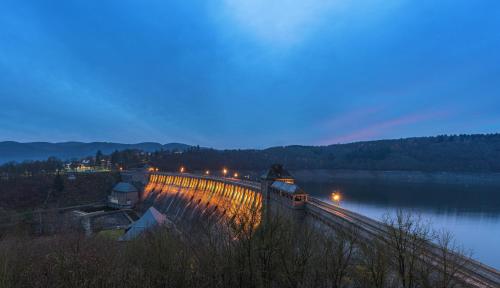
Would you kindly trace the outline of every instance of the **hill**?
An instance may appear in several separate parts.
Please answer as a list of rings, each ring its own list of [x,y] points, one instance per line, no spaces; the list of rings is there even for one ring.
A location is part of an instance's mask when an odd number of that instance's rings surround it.
[[[363,170],[438,171],[487,172],[500,172],[500,134],[481,135],[459,135],[372,141],[324,146],[297,146],[275,147],[263,150],[227,150],[223,151],[202,149],[192,149],[183,154],[164,153],[151,163],[167,170],[176,170],[181,164],[192,170],[213,169],[219,169],[224,166],[240,170],[262,170],[274,163],[282,163],[289,169],[340,169]]]
[[[26,160],[41,160],[53,156],[62,159],[79,158],[94,155],[98,149],[108,155],[116,150],[135,149],[151,152],[157,152],[149,156],[122,157],[120,164],[131,167],[140,163],[148,163],[167,171],[177,171],[181,165],[190,170],[220,170],[223,166],[240,170],[263,170],[275,163],[282,163],[289,169],[327,169],[423,171],[478,172],[500,172],[500,134],[478,134],[476,135],[457,135],[372,141],[324,146],[295,146],[274,147],[262,150],[215,150],[174,143],[164,145],[156,143],[123,144],[102,142],[86,143],[75,142],[57,143],[32,143],[0,142],[0,162]],[[180,150],[185,153],[174,153]],[[138,163],[137,157],[141,158]]]
[[[51,143],[45,142],[39,142],[23,143],[11,141],[0,142],[0,163],[15,161],[19,162],[27,160],[44,160],[50,157],[56,157],[65,160],[75,158],[81,158],[93,155],[99,150],[105,154],[109,154],[116,150],[135,149],[150,152],[162,150],[171,151],[184,151],[192,146],[179,143],[159,144],[161,143],[148,142],[133,144],[128,144],[105,142],[94,142],[90,143],[76,142]]]

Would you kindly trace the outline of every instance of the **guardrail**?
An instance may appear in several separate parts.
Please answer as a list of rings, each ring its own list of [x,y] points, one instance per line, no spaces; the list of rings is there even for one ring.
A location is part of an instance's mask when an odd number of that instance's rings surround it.
[[[250,181],[236,178],[226,177],[222,177],[207,175],[202,175],[186,173],[180,173],[160,172],[152,172],[151,174],[161,175],[166,176],[173,176],[184,177],[204,179],[233,184],[246,187],[246,188],[250,188],[254,190],[260,190],[261,188],[260,183],[258,182]]]

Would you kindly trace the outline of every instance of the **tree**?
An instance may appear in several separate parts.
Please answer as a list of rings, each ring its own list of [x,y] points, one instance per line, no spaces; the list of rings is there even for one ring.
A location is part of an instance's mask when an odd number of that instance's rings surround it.
[[[439,259],[437,282],[435,287],[444,288],[451,288],[460,286],[462,279],[459,278],[458,272],[466,266],[467,262],[471,255],[461,247],[457,245],[453,236],[449,231],[440,231],[437,236],[437,242]]]
[[[98,150],[95,157],[95,166],[101,166],[101,161],[103,157],[103,155],[101,151],[102,150]]]
[[[61,175],[58,172],[54,179],[52,187],[52,191],[53,190],[55,195],[53,196],[60,196],[61,193],[64,189],[64,182]]]
[[[322,248],[321,259],[318,269],[322,271],[325,281],[324,286],[327,287],[338,288],[345,287],[349,279],[348,278],[354,265],[354,261],[359,240],[357,231],[348,227],[344,227],[340,229],[336,229],[333,235],[329,233],[324,233],[322,236],[322,243],[320,244]]]
[[[111,154],[111,161],[112,165],[116,165],[119,164],[120,158],[119,152],[120,151],[116,150]]]
[[[373,241],[360,243],[361,257],[360,259],[362,267],[365,269],[366,278],[366,282],[370,283],[371,287],[376,288],[382,288],[387,287],[387,280],[390,268],[388,247],[381,240],[375,239]]]
[[[394,217],[386,216],[384,221],[388,226],[389,235],[387,240],[389,245],[392,249],[393,255],[393,260],[396,264],[398,274],[402,287],[407,288],[413,288],[418,286],[418,279],[427,278],[425,275],[421,275],[422,269],[418,269],[423,265],[421,256],[425,254],[424,248],[431,238],[431,234],[429,229],[429,225],[422,223],[421,218],[415,216],[408,212],[399,209]]]

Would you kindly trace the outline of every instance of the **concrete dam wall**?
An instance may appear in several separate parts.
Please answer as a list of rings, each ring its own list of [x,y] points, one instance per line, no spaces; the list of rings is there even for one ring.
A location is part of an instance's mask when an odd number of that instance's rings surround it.
[[[160,173],[150,175],[147,183],[141,196],[143,202],[149,205],[152,205],[167,216],[170,220],[176,223],[186,222],[196,220],[205,220],[211,222],[233,222],[238,224],[242,221],[251,221],[257,225],[261,222],[262,196],[258,187],[253,183],[246,183],[242,181],[236,181],[226,178],[206,177],[197,175]]]

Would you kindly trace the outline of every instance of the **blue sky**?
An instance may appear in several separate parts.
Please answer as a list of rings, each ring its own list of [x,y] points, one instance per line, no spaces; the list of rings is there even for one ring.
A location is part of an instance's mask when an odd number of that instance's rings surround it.
[[[201,1],[121,0],[98,1],[94,0],[2,0],[0,7],[0,140],[33,141],[110,141],[132,143],[147,141],[188,143],[219,148],[256,148],[293,144],[319,145],[367,140],[443,134],[500,132],[500,1],[360,0],[356,1],[228,0]]]

